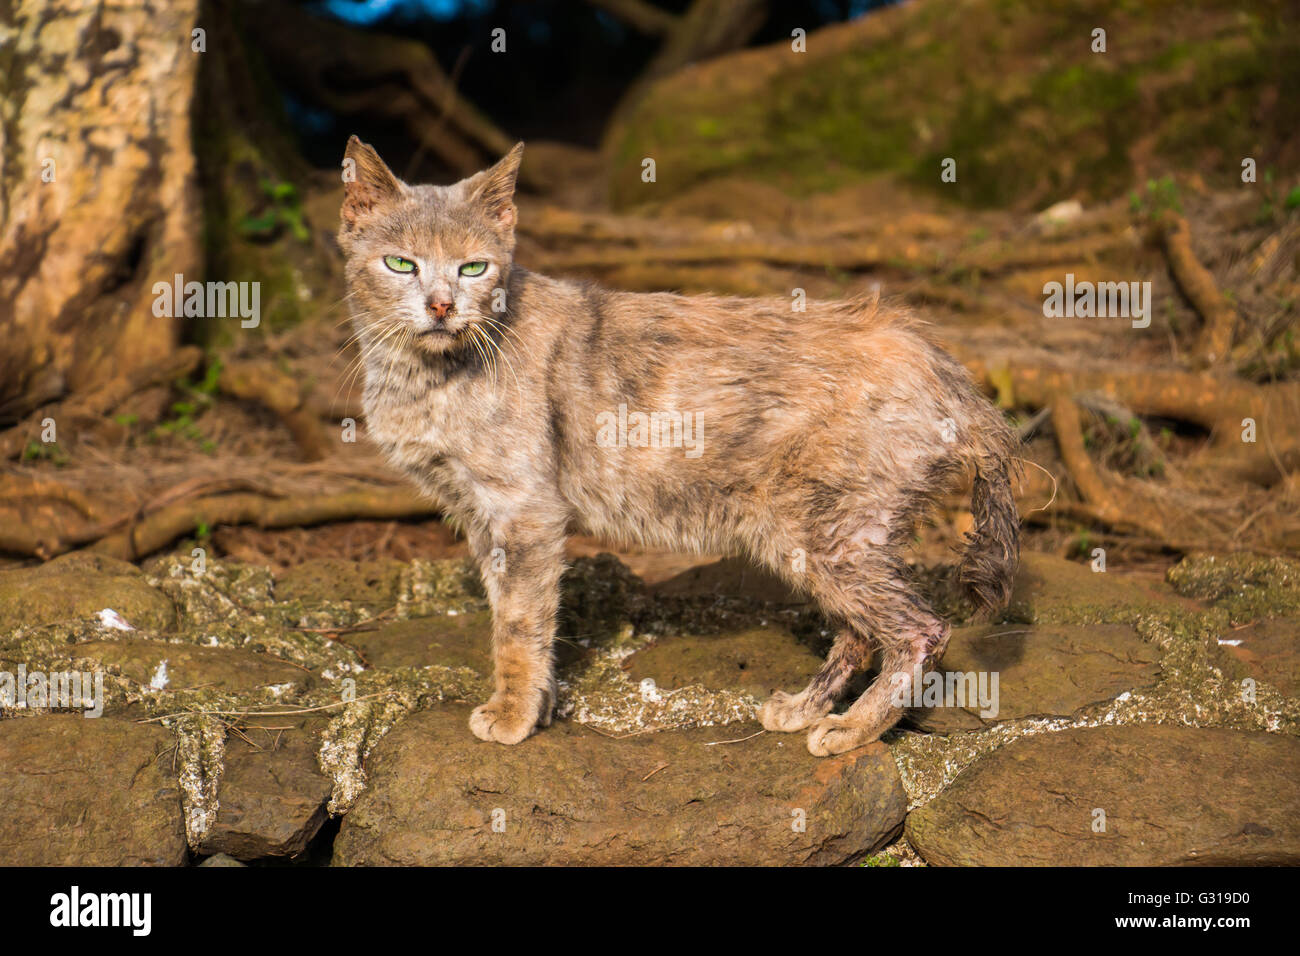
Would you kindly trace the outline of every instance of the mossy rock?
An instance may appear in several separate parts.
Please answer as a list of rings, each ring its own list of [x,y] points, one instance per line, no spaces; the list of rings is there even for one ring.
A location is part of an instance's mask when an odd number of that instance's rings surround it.
[[[1153,684],[1159,675],[1159,649],[1143,639],[1128,625],[1050,625],[1026,627],[1013,624],[955,629],[937,670],[949,688],[961,692],[961,699],[946,700],[943,705],[917,708],[908,712],[908,722],[925,731],[947,733],[977,729],[994,723],[1033,716],[1069,717],[1086,707]],[[991,706],[982,706],[978,691],[981,678]],[[955,679],[957,675],[975,675],[976,684]]]
[[[1300,562],[1293,559],[1239,553],[1226,555],[1191,555],[1169,570],[1168,580],[1180,594],[1209,601],[1226,610],[1233,624],[1244,624],[1268,616],[1300,616]]]
[[[201,688],[214,693],[250,691],[263,687],[308,687],[316,682],[311,673],[268,654],[221,647],[208,647],[143,640],[92,641],[70,646],[66,653],[75,660],[96,662],[100,667],[111,668],[137,684],[148,686],[165,660],[168,691]]]
[[[317,559],[294,566],[284,571],[276,582],[275,595],[277,601],[295,601],[307,606],[347,601],[375,612],[386,610],[396,605],[405,563],[394,559],[371,561],[354,561],[339,559]]]
[[[746,629],[717,635],[677,635],[661,638],[628,658],[628,676],[635,684],[650,678],[658,688],[673,689],[699,684],[711,690],[734,690],[748,693],[761,700],[777,689],[793,693],[801,690],[822,666],[823,660],[785,631],[770,627]]]
[[[807,53],[794,53],[788,40],[710,60],[663,78],[608,132],[605,145],[610,157],[609,196],[616,209],[658,204],[706,182],[745,174],[797,196],[823,192],[872,176],[889,175],[956,201],[983,206],[1040,207],[1067,196],[1095,199],[1119,196],[1137,181],[1140,142],[1143,168],[1196,169],[1209,180],[1239,185],[1242,156],[1272,156],[1293,164],[1298,159],[1294,126],[1283,90],[1300,87],[1300,35],[1288,25],[1286,3],[1257,3],[1247,10],[1225,0],[1198,3],[1194,16],[1167,2],[1114,4],[1111,0],[1076,0],[1067,4],[1028,4],[1014,0],[920,0],[816,31],[807,37]],[[1093,27],[1107,29],[1107,52],[1091,51]],[[656,182],[642,182],[642,163],[647,156],[656,163]],[[956,182],[941,181],[943,159],[956,160]]]
[[[1027,866],[1288,865],[1300,864],[1300,824],[1294,810],[1300,802],[1300,741],[1290,735],[1150,724],[1073,729],[1020,739],[980,760],[963,772],[944,794],[907,817],[908,840],[931,865]]]
[[[1091,566],[1036,552],[1024,552],[1022,556],[1006,615],[1009,619],[1033,624],[1050,622],[1084,624],[1107,623],[1129,623],[1142,612],[1179,607],[1178,595],[1148,588],[1121,573],[1094,571]]]
[[[167,596],[150,585],[145,574],[129,563],[99,554],[78,552],[60,556],[41,566],[0,572],[0,642],[21,627],[27,628],[56,623],[96,619],[101,610],[112,609],[134,628],[169,632],[176,624],[176,609]]]

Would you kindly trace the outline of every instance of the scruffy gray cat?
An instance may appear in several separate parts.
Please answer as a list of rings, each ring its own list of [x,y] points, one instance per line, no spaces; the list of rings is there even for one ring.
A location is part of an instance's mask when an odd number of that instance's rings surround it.
[[[1018,519],[1009,482],[1014,436],[958,363],[926,339],[910,317],[871,300],[813,303],[800,313],[788,301],[625,293],[533,274],[514,264],[515,183],[522,143],[495,166],[449,187],[404,185],[373,149],[353,137],[346,148],[356,175],[346,186],[339,239],[346,256],[353,322],[365,361],[364,405],[370,433],[394,464],[401,467],[463,526],[492,604],[496,691],[471,714],[470,728],[481,739],[516,744],[550,721],[556,695],[552,651],[566,532],[574,526],[606,539],[701,552],[747,554],[810,595],[839,629],[825,666],[801,693],[774,693],[758,716],[774,732],[810,729],[806,743],[814,755],[839,753],[875,740],[900,717],[893,678],[931,665],[945,648],[950,629],[911,588],[902,552],[927,504],[964,473],[974,472],[974,526],[960,571],[974,601],[989,609],[1005,604],[1018,558]],[[883,650],[880,676],[844,714],[829,713],[854,673],[868,664],[874,646]]]

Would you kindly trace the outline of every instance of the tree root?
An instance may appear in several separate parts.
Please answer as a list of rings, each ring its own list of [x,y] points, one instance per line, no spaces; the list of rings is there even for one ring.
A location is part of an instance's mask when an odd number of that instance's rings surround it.
[[[1038,409],[1052,404],[1056,395],[1097,392],[1140,414],[1196,424],[1213,432],[1213,448],[1227,466],[1246,479],[1270,486],[1300,467],[1300,437],[1294,424],[1300,420],[1300,382],[1261,385],[1217,374],[1169,369],[1062,366],[1044,357],[989,360],[957,345],[954,349],[979,381],[999,395],[999,403],[1008,408],[1015,404]],[[1254,425],[1254,442],[1242,438],[1251,432],[1248,420]]]
[[[1195,359],[1202,365],[1212,365],[1228,360],[1239,318],[1236,310],[1219,290],[1210,272],[1200,263],[1192,249],[1190,227],[1185,217],[1167,210],[1161,223],[1161,239],[1171,271],[1179,287],[1203,320],[1203,326],[1194,350]]]
[[[638,242],[637,227],[626,225],[619,229],[607,221],[596,224],[586,220],[596,227],[587,235],[620,234],[637,245],[612,248],[605,246],[544,254],[538,267],[558,272],[617,268],[637,264],[683,264],[755,260],[788,267],[858,271],[889,267],[917,273],[970,272],[985,274],[1092,259],[1119,249],[1130,250],[1136,240],[1129,232],[1091,236],[1079,240],[1023,246],[999,243],[947,254],[942,248],[859,239],[841,240],[791,240],[779,237],[751,235],[735,239],[694,239],[663,245]],[[547,226],[556,233],[566,227],[579,228],[580,222],[563,224],[555,220]]]
[[[223,365],[217,386],[224,393],[240,399],[257,401],[276,414],[291,433],[305,460],[315,461],[326,457],[335,449],[321,423],[309,409],[305,408],[303,390],[298,379],[268,363],[254,362],[240,362]]]
[[[1104,480],[1089,457],[1085,448],[1079,407],[1072,398],[1063,393],[1056,396],[1052,403],[1052,422],[1058,447],[1064,464],[1081,496],[1102,522],[1113,527],[1133,529],[1160,540],[1169,540],[1162,521],[1144,503],[1129,497]]]
[[[41,423],[45,418],[53,418],[57,424],[59,418],[80,415],[92,417],[103,416],[136,392],[155,385],[168,383],[191,373],[199,364],[202,352],[195,346],[184,346],[158,363],[135,370],[130,374],[112,380],[95,390],[40,409],[30,415],[27,420],[0,435],[0,461],[20,456],[31,441],[39,439]]]
[[[203,525],[251,524],[263,529],[317,524],[340,520],[373,519],[391,519],[434,516],[440,511],[435,504],[413,492],[402,488],[377,488],[373,487],[314,497],[308,500],[297,498],[270,499],[260,494],[236,494],[211,496],[175,503],[149,515],[126,530],[109,535],[92,545],[89,550],[129,560],[136,560],[162,548]]]

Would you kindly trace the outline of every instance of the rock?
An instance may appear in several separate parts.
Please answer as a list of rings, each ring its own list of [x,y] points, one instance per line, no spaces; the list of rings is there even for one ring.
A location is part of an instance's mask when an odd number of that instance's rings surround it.
[[[807,753],[801,737],[762,733],[742,742],[707,746],[712,741],[745,739],[759,730],[755,724],[654,733],[615,740],[564,720],[515,747],[505,748],[477,741],[466,728],[469,707],[446,705],[410,717],[383,738],[367,761],[368,787],[341,825],[333,862],[338,865],[544,864],[548,865],[835,864],[861,856],[890,840],[904,818],[906,799],[888,749],[877,744],[835,758],[817,759]]]
[[[710,636],[678,635],[661,638],[628,658],[628,676],[636,684],[649,677],[659,688],[670,689],[699,684],[711,690],[733,689],[746,692],[761,700],[777,689],[793,692],[801,690],[822,665],[823,661],[790,635],[776,628],[756,628]]]
[[[1297,637],[1300,626],[1295,619],[1267,618],[1231,632],[1225,639],[1241,643],[1224,645],[1224,650],[1240,662],[1245,672],[1258,680],[1270,683],[1282,693],[1292,697],[1300,697],[1300,642]]]
[[[333,782],[321,772],[317,760],[320,731],[326,723],[324,718],[309,719],[288,730],[275,729],[294,722],[292,718],[250,718],[240,725],[243,737],[228,736],[225,749],[225,767],[219,783],[217,818],[204,837],[200,852],[226,854],[242,861],[268,857],[292,857],[302,853],[328,817],[325,807]]]
[[[1084,212],[1083,205],[1076,199],[1071,199],[1058,202],[1038,213],[1035,217],[1035,223],[1041,228],[1056,226],[1072,222],[1080,218]]]
[[[807,600],[799,596],[784,582],[766,570],[755,566],[745,558],[733,557],[702,566],[694,567],[663,582],[651,589],[651,593],[657,597],[689,598],[710,597],[746,598],[767,603],[780,604],[802,603]]]
[[[582,557],[594,557],[601,554],[611,553],[630,569],[632,573],[649,585],[660,583],[688,569],[717,561],[719,557],[689,553],[682,553],[648,546],[626,545],[620,548],[613,548],[601,539],[582,535],[571,535],[566,542],[566,556],[570,559]]]
[[[1094,572],[1089,565],[1069,561],[1039,552],[1023,552],[1006,615],[1011,619],[1031,623],[1051,622],[1084,624],[1124,622],[1144,611],[1169,605],[1178,600],[1176,595],[1151,589],[1119,572]]]
[[[1159,673],[1159,651],[1126,625],[1096,625],[1088,627],[1065,625],[1020,626],[1015,624],[955,629],[939,667],[944,674],[975,674],[988,690],[994,689],[989,675],[997,674],[996,713],[982,715],[984,708],[972,699],[964,706],[927,707],[910,710],[907,718],[911,724],[926,731],[945,733],[976,729],[994,723],[1031,716],[1070,716],[1086,706],[1111,699],[1124,692],[1152,685]]]
[[[186,844],[179,790],[165,753],[173,744],[173,736],[161,727],[102,718],[96,719],[60,715],[0,720],[0,767],[4,767],[4,785],[0,789],[0,866],[178,866],[186,860]]]
[[[230,856],[223,853],[218,853],[209,857],[197,865],[200,867],[246,867],[246,864]]]
[[[176,612],[171,600],[149,585],[145,575],[131,564],[107,556],[74,551],[39,566],[0,572],[0,640],[18,628],[79,619],[92,620],[104,609],[113,609],[129,624],[137,629],[163,631],[172,629],[176,623]]]
[[[361,561],[321,558],[301,563],[285,570],[275,584],[275,600],[299,602],[307,606],[346,601],[375,612],[393,607],[396,603],[405,562],[392,559]]]
[[[964,771],[946,792],[907,818],[907,838],[931,865],[1054,866],[1245,865],[1300,865],[1300,740],[1286,735],[1147,724],[1075,729],[1023,738],[996,751]],[[1105,832],[1093,832],[1097,809],[1105,813]]]
[[[491,615],[488,610],[472,613],[413,619],[386,624],[373,631],[360,631],[342,636],[351,645],[360,650],[372,667],[422,667],[435,664],[453,667],[469,667],[482,675],[492,674]]]
[[[1224,75],[1242,55],[1262,64],[1293,55],[1294,43],[1276,13],[1237,17],[1228,7],[1198,15],[1195,30],[1173,23],[1149,4],[1106,7],[1110,37],[1125,36],[1128,62],[1113,74],[1097,69],[1089,45],[1056,28],[1060,12],[1049,5],[1004,6],[992,0],[951,3],[925,0],[874,10],[870,15],[808,31],[805,51],[792,56],[790,38],[701,60],[649,83],[641,97],[611,120],[604,137],[610,205],[618,211],[666,201],[701,185],[744,175],[799,197],[884,175],[974,206],[1033,210],[1051,196],[1074,196],[1088,203],[1114,197],[1142,178],[1135,157],[1105,157],[1105,142],[1151,141],[1150,163],[1175,171],[1198,165],[1192,158],[1208,150],[1246,157],[1255,138],[1278,146],[1289,141],[1293,126],[1284,108],[1270,109],[1250,135],[1218,119],[1255,102],[1273,81],[1267,71],[1251,72],[1211,107],[1196,77]],[[1076,122],[1045,137],[1038,132],[1042,116],[1071,115]],[[642,163],[648,156],[656,161],[654,185],[642,181]],[[1133,79],[1140,75],[1163,93],[1146,98]],[[956,157],[956,177],[940,177],[942,160]],[[1213,20],[1215,43],[1195,39]]]
[[[247,691],[270,685],[307,685],[313,682],[313,674],[270,655],[220,647],[205,647],[145,640],[95,641],[71,646],[66,651],[72,658],[99,661],[103,666],[119,669],[123,675],[140,684],[149,685],[162,663],[166,661],[167,691],[203,687],[214,692]]]

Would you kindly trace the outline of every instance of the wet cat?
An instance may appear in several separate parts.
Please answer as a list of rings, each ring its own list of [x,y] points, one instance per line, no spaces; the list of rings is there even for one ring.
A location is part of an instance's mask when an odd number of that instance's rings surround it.
[[[514,745],[550,722],[556,695],[552,653],[566,532],[574,526],[611,541],[634,541],[686,551],[746,554],[810,595],[839,629],[824,666],[800,694],[774,693],[758,716],[769,731],[808,730],[807,746],[817,756],[842,752],[875,740],[901,717],[894,678],[933,664],[947,644],[949,628],[911,587],[902,553],[927,505],[966,473],[974,473],[974,525],[959,573],[976,604],[993,609],[1005,603],[1018,559],[1019,522],[1010,484],[1015,437],[958,363],[928,340],[914,319],[873,299],[807,303],[803,312],[780,300],[626,293],[534,274],[515,264],[515,185],[523,144],[494,166],[449,187],[403,184],[371,148],[352,137],[339,240],[344,251],[354,327],[364,358],[364,405],[370,434],[387,456],[463,526],[493,608],[495,691],[471,716],[470,729],[482,739]],[[844,714],[831,714],[834,703],[879,647],[881,674]]]

